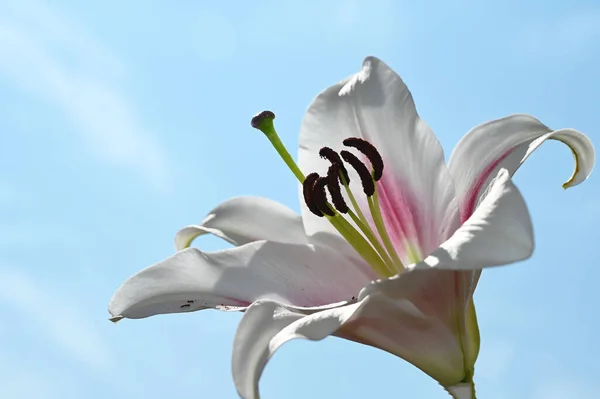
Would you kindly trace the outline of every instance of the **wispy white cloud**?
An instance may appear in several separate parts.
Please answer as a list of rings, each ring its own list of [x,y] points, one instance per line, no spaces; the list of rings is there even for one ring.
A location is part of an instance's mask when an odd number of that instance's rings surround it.
[[[14,310],[22,317],[26,317],[29,322],[38,326],[40,330],[45,332],[39,339],[49,339],[61,348],[73,358],[88,367],[95,369],[106,369],[111,365],[113,358],[111,350],[101,337],[97,334],[93,324],[86,316],[84,310],[75,298],[66,298],[63,293],[59,293],[49,289],[36,281],[28,275],[13,268],[0,265],[0,304]]]
[[[123,88],[127,66],[113,53],[91,35],[77,18],[50,7],[50,2],[23,0],[0,2],[0,75],[32,94],[45,100],[62,111],[64,115],[80,136],[88,151],[106,163],[131,169],[140,174],[160,190],[168,187],[171,172],[169,161],[157,137],[146,129],[135,106]]]

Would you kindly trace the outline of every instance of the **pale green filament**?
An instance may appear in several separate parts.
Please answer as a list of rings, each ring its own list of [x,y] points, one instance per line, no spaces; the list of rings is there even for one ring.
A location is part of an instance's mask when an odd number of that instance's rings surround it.
[[[336,214],[333,216],[324,215],[328,220],[358,253],[364,258],[380,277],[387,277],[393,275],[384,261],[367,240],[347,221],[334,209],[330,207]],[[286,164],[294,174],[301,184],[305,181],[305,177],[279,138],[273,124],[273,118],[269,117],[264,117],[258,124],[256,128],[264,133]]]
[[[407,256],[410,262],[412,263],[416,263],[420,262],[423,258],[421,256],[419,251],[412,245],[408,242],[407,243],[406,241],[405,246],[407,252]]]
[[[378,232],[380,236],[383,241],[385,246],[393,260],[395,268],[399,272],[405,269],[404,265],[399,258],[397,253],[385,228],[380,209],[380,205],[378,199],[377,189],[377,185],[375,183],[375,191],[372,196],[368,197],[368,201],[370,210],[373,216],[374,222]]]
[[[388,267],[378,254],[357,230],[336,211],[336,215],[332,216],[325,215],[330,222],[338,231],[363,258],[364,258],[380,277],[387,277],[391,276]]]
[[[389,277],[395,274],[393,263],[392,261],[368,225],[362,222],[356,214],[349,208],[348,214],[354,222],[365,235],[367,239],[372,245],[375,249],[385,267],[386,272],[385,275]]]
[[[375,248],[380,255],[385,264],[390,276],[395,275],[394,267],[394,263],[375,235],[359,206],[355,198],[343,173],[340,173],[340,178],[354,210],[356,214],[350,208],[348,213],[354,222],[360,229]]]

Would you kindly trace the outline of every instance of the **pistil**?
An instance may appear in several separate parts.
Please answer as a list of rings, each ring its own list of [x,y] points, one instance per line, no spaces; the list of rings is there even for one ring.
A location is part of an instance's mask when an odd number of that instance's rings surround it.
[[[275,118],[275,114],[271,111],[262,111],[251,119],[251,126],[263,132],[268,139],[279,154],[288,167],[294,174],[298,180],[302,183],[306,178],[291,156],[280,139],[274,127],[273,121]]]

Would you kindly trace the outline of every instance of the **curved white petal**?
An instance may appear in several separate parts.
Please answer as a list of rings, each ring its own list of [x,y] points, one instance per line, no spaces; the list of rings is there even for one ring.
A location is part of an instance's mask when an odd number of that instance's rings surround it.
[[[452,179],[445,165],[443,151],[435,135],[417,114],[411,93],[399,76],[384,63],[373,57],[365,59],[361,72],[327,89],[317,96],[304,117],[300,135],[299,166],[306,173],[315,172],[326,174],[329,163],[319,157],[319,150],[325,145],[337,151],[344,149],[342,142],[347,137],[362,137],[378,148],[383,158],[385,166],[382,180],[377,184],[384,218],[390,234],[402,253],[403,241],[407,240],[421,252],[426,253],[434,249],[447,237],[441,229],[452,224],[457,216]],[[323,231],[333,231],[326,219],[313,216],[304,206],[302,213],[306,231],[310,235]],[[358,177],[351,173],[351,185],[356,196],[364,200]]]
[[[505,168],[498,172],[496,179],[491,183],[489,191],[470,218],[445,242],[422,261],[408,268],[415,269],[427,269],[432,268],[452,270],[477,270],[485,267],[503,265],[530,258],[534,248],[534,241],[532,224],[528,210],[523,198],[518,190],[511,181],[509,173]]]
[[[289,340],[296,338],[302,338],[312,340],[320,340],[334,333],[342,324],[350,319],[367,302],[355,303],[339,307],[328,308],[308,315],[301,311],[270,300],[263,300],[255,303],[247,309],[238,327],[234,340],[232,362],[232,369],[234,381],[239,394],[244,399],[259,399],[258,382],[263,370],[269,359],[279,347]]]
[[[110,302],[109,311],[115,320],[122,318],[143,318],[158,314],[188,312],[206,308],[237,309],[248,306],[252,302],[261,298],[269,298],[291,305],[308,307],[334,303],[352,299],[371,278],[361,270],[363,265],[329,248],[311,245],[258,241],[242,246],[207,254],[195,248],[188,248],[130,277],[116,292]]]
[[[438,318],[426,315],[409,300],[399,296],[391,297],[382,292],[373,292],[366,296],[361,295],[360,303],[366,303],[353,318],[339,329],[335,335],[387,351],[409,362],[439,382],[445,385],[455,384],[463,379],[465,375],[463,355],[457,335],[448,325]]]
[[[471,270],[479,270],[485,267],[506,264],[525,259],[531,255],[534,245],[531,221],[524,200],[511,181],[507,170],[502,169],[491,186],[489,192],[471,217],[452,236],[422,262],[409,266],[408,271],[389,279],[376,281],[365,287],[359,295],[359,301],[374,295],[382,295],[391,300],[408,300],[425,316],[437,321],[447,329],[436,329],[439,339],[446,340],[448,348],[452,339],[460,347],[462,370],[472,368],[479,351],[479,334],[472,295],[479,273],[473,274]],[[462,380],[443,379],[445,374],[435,375],[429,370],[437,364],[433,361],[421,369],[445,385]],[[406,354],[399,355],[414,364],[421,359],[419,354],[414,354],[415,358],[408,358]],[[398,340],[396,350],[397,354],[406,344],[406,340]],[[377,330],[365,332],[376,337]],[[456,355],[448,359],[458,359]]]
[[[445,324],[433,317],[428,317],[421,312],[408,300],[388,297],[379,293],[373,293],[358,302],[315,312],[308,315],[300,309],[292,309],[282,304],[267,300],[254,303],[244,314],[235,336],[232,367],[235,384],[241,397],[245,399],[255,399],[259,397],[258,382],[269,359],[280,346],[291,339],[300,338],[312,340],[320,340],[330,335],[334,335],[384,350],[409,361],[442,383],[449,385],[456,384],[464,378],[463,358],[459,342],[454,334]]]
[[[566,188],[574,186],[585,180],[592,171],[595,160],[595,153],[593,145],[587,136],[573,129],[552,130],[530,115],[514,115],[505,118],[489,122],[476,127],[467,133],[459,142],[451,154],[449,168],[455,183],[457,196],[460,208],[462,220],[466,220],[475,209],[490,180],[494,177],[500,168],[506,168],[512,176],[529,156],[534,151],[544,142],[549,139],[559,140],[569,146],[575,158],[575,169],[572,176],[562,187]]]
[[[237,197],[224,202],[212,210],[199,225],[186,226],[177,233],[175,239],[176,250],[187,248],[196,237],[208,233],[213,234],[237,246],[255,241],[262,240],[302,244],[308,242],[303,226],[301,216],[276,201],[260,197]]]
[[[479,335],[474,306],[470,292],[470,272],[430,269],[401,273],[389,279],[376,281],[365,287],[359,296],[359,301],[365,298],[380,296],[390,303],[386,306],[393,308],[395,303],[409,302],[431,333],[423,336],[418,328],[411,327],[410,322],[406,325],[416,330],[408,329],[401,335],[393,330],[385,331],[376,324],[365,324],[360,335],[376,343],[371,345],[381,347],[382,339],[376,340],[378,334],[387,335],[386,339],[390,347],[389,351],[405,359],[418,367],[438,381],[449,384],[461,381],[465,376],[465,370],[473,368],[479,351]],[[384,311],[380,309],[382,324],[385,317]],[[384,309],[383,305],[377,305]]]

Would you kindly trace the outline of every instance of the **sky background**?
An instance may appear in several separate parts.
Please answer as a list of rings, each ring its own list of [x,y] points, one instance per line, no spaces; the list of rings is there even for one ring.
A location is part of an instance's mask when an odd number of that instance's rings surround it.
[[[530,113],[554,128],[572,127],[586,133],[599,146],[600,62],[600,2],[590,1],[495,1],[319,0],[218,2],[214,1],[150,1],[0,0],[0,399],[237,398],[230,374],[231,343],[240,314],[208,311],[110,323],[106,307],[114,291],[131,274],[173,254],[173,234],[184,225],[199,222],[210,209],[234,195],[267,196],[299,210],[295,179],[260,133],[250,128],[250,117],[266,108],[276,112],[279,135],[294,154],[303,113],[317,92],[359,70],[364,56],[377,55],[397,71],[411,88],[419,112],[437,134],[448,156],[461,135],[477,124],[514,113]],[[555,142],[545,144],[514,177],[530,208],[536,234],[536,251],[529,261],[484,272],[475,296],[483,342],[475,376],[479,399],[590,399],[600,397],[600,347],[597,343],[599,290],[598,227],[600,220],[600,184],[597,176],[566,192],[561,187],[574,166],[568,148]],[[319,343],[295,341],[284,346],[267,366],[260,385],[264,398],[446,398],[441,388],[423,373],[387,353],[331,337]],[[207,251],[227,247],[221,241],[203,237],[195,243]]]

